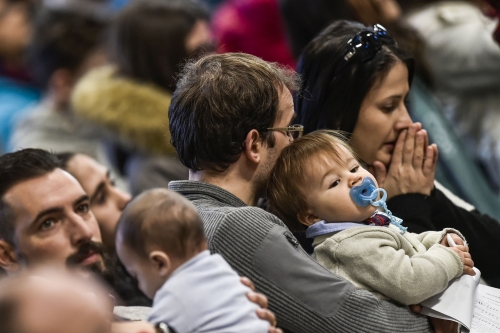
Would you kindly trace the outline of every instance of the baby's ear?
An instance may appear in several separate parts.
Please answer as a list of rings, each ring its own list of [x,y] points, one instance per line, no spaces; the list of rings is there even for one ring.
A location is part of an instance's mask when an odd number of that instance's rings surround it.
[[[309,209],[309,210],[305,212],[301,212],[297,214],[297,218],[301,224],[305,225],[306,226],[310,226],[322,220],[312,212],[313,211]]]
[[[171,260],[168,255],[164,252],[160,251],[152,251],[149,255],[149,259],[150,261],[158,272],[160,276],[167,276],[170,274],[171,266],[172,268]]]

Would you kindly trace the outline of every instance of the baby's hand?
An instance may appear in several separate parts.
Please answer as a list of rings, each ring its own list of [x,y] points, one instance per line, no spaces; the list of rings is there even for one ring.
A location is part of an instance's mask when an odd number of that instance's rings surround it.
[[[464,241],[461,237],[454,233],[450,233],[447,235],[450,235],[456,245],[464,245],[466,248],[466,252],[468,252],[468,246],[465,245]],[[441,245],[448,247],[452,247],[455,245],[448,244],[447,236],[446,238],[445,236],[441,242]]]
[[[449,247],[449,249],[455,252],[460,258],[463,264],[464,270],[463,268],[463,273],[468,275],[475,276],[476,274],[477,273],[473,270],[474,264],[474,262],[472,261],[470,253],[467,252],[467,248],[462,245],[458,245],[454,247]]]

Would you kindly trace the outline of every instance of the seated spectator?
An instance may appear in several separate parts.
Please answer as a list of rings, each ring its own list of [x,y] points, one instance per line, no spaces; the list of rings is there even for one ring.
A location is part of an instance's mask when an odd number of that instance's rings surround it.
[[[255,55],[269,62],[277,62],[283,65],[295,68],[295,61],[290,48],[286,39],[285,31],[279,11],[277,0],[225,0],[214,13],[212,21],[213,31],[218,47],[217,51],[220,53],[233,52],[242,52]]]
[[[414,71],[413,58],[400,48],[381,26],[367,27],[359,23],[350,21],[338,21],[331,25],[306,47],[299,62],[298,71],[303,79],[303,94],[296,93],[295,108],[305,133],[320,129],[342,130],[349,138],[349,143],[366,167],[376,178],[379,186],[387,191],[387,207],[402,220],[411,232],[437,231],[449,227],[459,230],[472,246],[470,251],[476,265],[481,268],[483,278],[492,285],[500,285],[500,265],[491,265],[490,254],[500,251],[500,223],[490,217],[473,210],[473,206],[454,196],[446,188],[435,181],[435,165],[426,163],[426,156],[437,155],[437,145],[429,145],[427,133],[419,123],[413,123],[405,104]],[[354,45],[362,45],[356,50],[367,50],[353,52]],[[379,39],[371,38],[375,33]],[[353,56],[346,60],[348,53]]]
[[[413,314],[408,308],[379,300],[367,291],[357,289],[350,282],[328,271],[309,256],[279,218],[255,206],[258,198],[262,197],[272,168],[281,150],[293,140],[292,133],[299,130],[294,126],[289,127],[294,117],[293,99],[290,91],[298,88],[297,75],[249,54],[230,54],[210,55],[186,65],[180,77],[169,111],[171,137],[180,159],[190,170],[190,181],[172,181],[168,187],[185,196],[196,206],[205,227],[210,251],[221,255],[239,275],[251,277],[259,290],[265,290],[270,300],[270,308],[277,313],[278,326],[290,332],[313,333],[342,331],[355,332],[366,332],[367,328],[372,332],[431,332],[426,318]],[[431,319],[435,330],[456,325],[445,321]]]
[[[89,208],[89,198],[76,180],[70,175],[59,168],[59,160],[49,152],[36,149],[26,149],[21,151],[0,156],[0,214],[2,222],[0,226],[0,265],[9,275],[21,272],[26,266],[48,263],[58,266],[71,267],[81,271],[91,271],[105,277],[107,273],[103,248],[97,223]]]
[[[123,211],[131,198],[129,194],[116,187],[107,168],[89,156],[81,154],[67,153],[56,154],[60,162],[60,167],[75,177],[90,198],[90,209],[95,217],[99,226],[103,245],[110,257],[109,267],[113,274],[113,287],[119,297],[116,305],[139,306],[151,306],[151,300],[144,295],[137,287],[133,280],[123,267],[115,255],[115,233],[116,225]]]
[[[377,207],[386,199],[374,199],[371,204],[353,196],[353,191],[365,191],[364,197],[370,197],[374,190],[378,194],[376,179],[355,159],[353,151],[336,131],[316,131],[294,142],[282,151],[271,173],[267,194],[271,210],[293,231],[306,231],[307,237],[314,238],[314,252],[316,260],[335,274],[345,277],[359,288],[369,290],[382,299],[393,300],[406,305],[416,304],[444,290],[452,280],[464,274],[474,275],[473,263],[460,233],[448,227],[441,232],[409,233],[392,214],[378,211]],[[451,236],[460,247],[448,247],[446,234]],[[427,156],[428,164],[437,163],[437,156]]]
[[[122,213],[131,198],[129,194],[116,187],[109,170],[104,166],[89,156],[82,154],[66,153],[56,154],[60,161],[60,167],[76,178],[84,190],[90,196],[90,208],[98,223],[103,243],[108,252],[114,253],[115,249],[115,228]]]
[[[55,8],[45,7],[38,13],[34,26],[34,35],[29,48],[30,62],[34,70],[35,77],[44,90],[43,100],[23,119],[18,122],[10,142],[10,148],[14,150],[21,148],[39,148],[57,152],[64,152],[69,151],[87,154],[95,158],[99,156],[100,135],[98,130],[75,115],[69,104],[70,94],[78,78],[90,69],[104,62],[103,52],[98,50],[106,24],[102,17],[98,16],[95,7],[87,6],[80,2],[78,7],[70,2],[66,7],[59,7]]]
[[[26,48],[29,42],[32,32],[32,25],[33,17],[37,7],[36,1],[28,0],[0,0],[0,112],[0,153],[7,151],[8,140],[11,134],[14,119],[28,111],[33,105],[37,103],[40,97],[39,89],[35,86],[26,64]]]
[[[158,325],[164,323],[177,332],[267,332],[269,324],[257,317],[256,312],[257,306],[247,299],[246,294],[249,290],[242,285],[238,276],[219,254],[210,255],[203,230],[203,224],[194,207],[189,201],[178,194],[165,189],[155,189],[144,193],[130,203],[122,215],[116,231],[117,253],[130,274],[136,278],[141,289],[146,295],[154,300],[153,305],[148,321]]]
[[[23,332],[38,333],[110,333],[112,315],[111,311],[112,302],[103,287],[92,280],[79,278],[67,272],[56,270],[44,269],[29,270],[17,276],[5,279],[0,282],[0,333],[19,333]]]
[[[480,1],[473,0],[465,1],[450,1],[426,0],[417,2],[406,14],[405,20],[417,31],[425,43],[424,54],[433,78],[436,96],[443,105],[446,116],[450,119],[456,134],[462,138],[469,152],[481,165],[493,188],[500,194],[500,47],[492,36],[498,24],[498,20],[487,17],[482,12]]]
[[[171,180],[184,179],[188,178],[188,171],[179,162],[175,150],[169,142],[167,110],[170,104],[171,94],[175,89],[175,77],[181,63],[205,49],[211,49],[211,36],[208,28],[209,14],[195,2],[184,0],[146,0],[131,2],[119,13],[112,23],[108,38],[108,47],[111,59],[115,65],[103,67],[90,72],[77,84],[72,99],[72,104],[77,113],[105,130],[108,134],[108,155],[110,160],[120,173],[129,179],[131,192],[134,196],[146,189],[164,186]]]

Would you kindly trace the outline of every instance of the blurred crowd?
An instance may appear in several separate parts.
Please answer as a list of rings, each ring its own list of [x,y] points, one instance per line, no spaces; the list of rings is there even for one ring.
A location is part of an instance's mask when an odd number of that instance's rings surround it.
[[[0,333],[111,332],[367,332],[456,332],[456,324],[419,315],[421,301],[444,290],[451,280],[479,266],[484,283],[500,288],[500,267],[492,258],[500,246],[500,0],[0,0],[0,270]],[[376,211],[339,215],[350,206],[322,188],[324,168],[347,170],[347,177],[362,172],[348,188],[368,177],[386,192],[388,221],[373,222]],[[400,269],[375,267],[369,240],[391,238],[390,248],[408,259],[424,257],[425,266],[386,255],[381,257]],[[380,234],[362,237],[351,229],[369,217],[369,225],[389,229]],[[402,219],[408,237],[393,230],[392,214]],[[446,238],[446,234],[455,236],[456,248]],[[408,288],[416,288],[415,297],[406,294]],[[415,278],[400,284],[401,276]],[[347,238],[358,242],[349,248]],[[327,227],[338,222],[338,230]],[[330,181],[327,190],[338,186]]]

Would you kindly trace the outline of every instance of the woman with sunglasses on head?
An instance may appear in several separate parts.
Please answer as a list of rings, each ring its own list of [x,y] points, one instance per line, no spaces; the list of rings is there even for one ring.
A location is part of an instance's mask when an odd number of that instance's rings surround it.
[[[344,131],[349,137],[351,145],[388,194],[388,208],[397,216],[402,218],[409,231],[418,232],[443,229],[449,227],[459,229],[471,244],[471,252],[486,281],[497,286],[500,282],[500,266],[491,264],[487,257],[500,250],[500,223],[477,212],[471,212],[457,206],[438,188],[442,187],[434,181],[438,152],[437,146],[428,144],[427,134],[419,123],[413,123],[404,104],[409,91],[414,69],[413,59],[398,47],[397,43],[390,37],[382,26],[368,27],[356,22],[338,21],[328,27],[306,47],[299,61],[297,70],[303,78],[303,91],[295,96],[295,105],[299,123],[303,124],[305,133],[320,129],[334,129]]]

